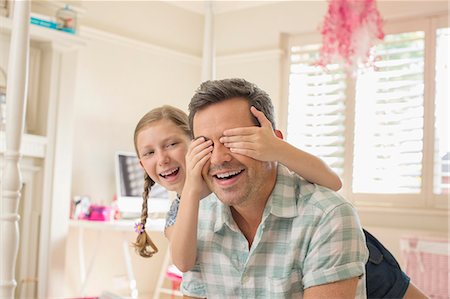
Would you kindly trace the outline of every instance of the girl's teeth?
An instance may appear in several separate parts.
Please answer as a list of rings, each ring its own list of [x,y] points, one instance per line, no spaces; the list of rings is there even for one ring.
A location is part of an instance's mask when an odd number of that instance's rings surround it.
[[[163,176],[167,176],[171,174],[172,174],[178,170],[178,168],[176,168],[174,169],[160,174]]]

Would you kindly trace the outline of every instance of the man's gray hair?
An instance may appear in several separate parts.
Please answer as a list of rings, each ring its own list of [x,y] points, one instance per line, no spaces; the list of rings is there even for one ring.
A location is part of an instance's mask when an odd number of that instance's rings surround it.
[[[216,80],[205,81],[201,84],[192,98],[189,105],[189,124],[191,129],[191,133],[194,134],[193,129],[193,120],[195,113],[212,104],[217,103],[234,98],[243,98],[248,101],[249,107],[253,106],[264,113],[264,114],[271,123],[273,128],[275,129],[274,111],[273,105],[269,96],[267,93],[259,88],[254,84],[243,79],[235,78],[230,79]],[[258,121],[253,116],[253,120],[256,125],[260,125]]]

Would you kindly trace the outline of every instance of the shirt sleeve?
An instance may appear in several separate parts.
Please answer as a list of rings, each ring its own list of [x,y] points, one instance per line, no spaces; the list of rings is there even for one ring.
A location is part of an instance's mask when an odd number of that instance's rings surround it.
[[[354,277],[361,277],[365,272],[365,267],[368,257],[368,251],[366,246],[365,239],[358,217],[353,207],[348,203],[344,203],[339,205],[324,215],[320,220],[317,228],[311,240],[307,255],[304,261],[303,270],[304,270],[303,283],[305,288],[347,279]]]
[[[182,283],[180,287],[180,291],[186,296],[201,298],[206,298],[206,287],[202,279],[201,271],[199,265],[197,264],[189,271],[184,273],[183,276]]]
[[[165,229],[175,224],[179,206],[180,202],[180,200],[178,197],[173,200],[170,208],[167,214],[166,218]]]

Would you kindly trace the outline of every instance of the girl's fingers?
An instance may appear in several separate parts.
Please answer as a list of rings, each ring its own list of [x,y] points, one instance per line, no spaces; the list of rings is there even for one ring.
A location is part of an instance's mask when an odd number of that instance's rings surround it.
[[[198,165],[200,167],[200,171],[201,171],[203,167],[210,157],[212,153],[210,152],[207,153],[198,161],[196,165]]]
[[[224,146],[230,148],[237,148],[242,149],[255,150],[256,148],[255,143],[249,142],[231,142],[227,143],[224,143]]]
[[[212,145],[213,144],[211,140],[207,140],[205,141],[202,137],[193,141],[189,147],[188,152],[188,154],[195,154]]]
[[[237,154],[248,156],[252,158],[258,158],[256,157],[256,153],[255,151],[250,149],[236,148],[230,148],[230,151]]]
[[[210,146],[206,148],[201,151],[194,156],[198,158],[199,161],[202,157],[203,157],[211,153],[213,149],[213,148],[214,147]]]
[[[223,133],[224,136],[243,135],[251,135],[255,133],[256,133],[259,127],[253,126],[249,126],[251,127],[242,127],[225,130]]]
[[[190,155],[187,155],[187,159],[186,163],[191,163],[194,165],[203,157],[206,155],[207,155],[212,152],[213,148],[212,146],[209,146],[195,153],[191,153]]]
[[[262,129],[258,127],[259,128],[254,128],[260,131],[255,131],[254,133],[247,135],[243,135],[223,136],[218,140],[222,143],[237,142],[260,142],[263,136],[261,131]]]
[[[204,138],[206,137],[201,136],[197,138],[192,141],[190,145],[191,148],[194,148],[198,146],[208,142],[210,143],[213,142],[209,139]]]
[[[192,152],[195,154],[200,152],[204,150],[205,148],[212,147],[212,141],[210,140],[208,140],[199,145],[193,148]]]
[[[186,156],[186,164],[191,166],[189,167],[194,168],[195,168],[199,162],[203,159],[203,157],[207,156],[211,153],[213,149],[212,142],[208,140],[199,145],[198,145],[191,150]]]
[[[257,118],[261,125],[261,127],[268,127],[272,128],[271,122],[270,122],[264,114],[264,113],[260,111],[253,106],[250,109],[253,115]]]
[[[224,137],[237,136],[247,136],[257,134],[261,128],[257,126],[251,126],[249,127],[244,127],[229,129],[224,131],[223,133]],[[252,114],[255,116],[261,125],[262,128],[270,128],[271,132],[273,130],[271,122],[268,120],[264,114],[253,106],[250,109]]]
[[[219,140],[221,143],[238,142],[250,142],[254,141],[254,137],[253,135],[245,136],[239,135],[241,136],[224,136],[219,139]]]

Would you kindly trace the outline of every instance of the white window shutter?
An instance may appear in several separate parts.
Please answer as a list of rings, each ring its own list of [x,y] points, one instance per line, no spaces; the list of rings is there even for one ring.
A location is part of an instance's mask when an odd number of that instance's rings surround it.
[[[376,47],[375,53],[381,58],[375,64],[374,68],[366,68],[359,71],[356,85],[355,118],[354,157],[353,172],[353,193],[420,193],[421,189],[424,112],[423,106],[424,90],[424,33],[420,31],[386,36],[384,42]]]
[[[288,123],[287,130],[287,141],[299,148],[323,159],[338,175],[342,177],[344,166],[344,136],[346,79],[343,69],[337,65],[328,65],[328,72],[324,72],[323,68],[313,65],[318,60],[320,44],[291,48],[291,59],[289,85]]]

